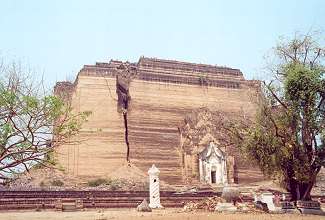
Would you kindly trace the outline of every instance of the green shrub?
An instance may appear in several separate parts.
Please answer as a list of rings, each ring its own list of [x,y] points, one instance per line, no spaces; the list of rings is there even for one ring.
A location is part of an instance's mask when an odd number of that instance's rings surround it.
[[[109,186],[109,189],[112,190],[117,190],[121,188],[122,188],[122,182],[120,180],[116,179],[109,179],[100,178],[96,179],[88,181],[88,186],[92,187],[96,187],[101,185],[105,185]]]
[[[102,185],[109,185],[110,181],[110,180],[105,179],[101,178],[97,178],[99,179],[96,179],[88,181],[88,186],[92,187],[96,187]]]
[[[64,184],[64,182],[60,180],[53,180],[51,183],[52,186],[63,186]]]

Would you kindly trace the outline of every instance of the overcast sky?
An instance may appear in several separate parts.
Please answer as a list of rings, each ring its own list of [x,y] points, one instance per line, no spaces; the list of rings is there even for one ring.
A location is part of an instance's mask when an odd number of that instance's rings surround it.
[[[207,1],[203,0],[191,1],[164,0],[158,1],[151,0],[107,1],[37,0],[0,0],[0,56],[6,60],[18,60],[30,67],[38,74],[45,74],[48,85],[52,86],[57,81],[73,78],[84,64],[93,64],[97,61],[104,62],[113,59],[136,62],[142,56],[172,59],[199,63],[216,64],[241,69],[247,79],[260,78],[260,73],[264,63],[263,56],[274,46],[281,35],[292,35],[295,31],[306,32],[312,29],[325,31],[325,0],[247,0],[243,1],[217,0]]]

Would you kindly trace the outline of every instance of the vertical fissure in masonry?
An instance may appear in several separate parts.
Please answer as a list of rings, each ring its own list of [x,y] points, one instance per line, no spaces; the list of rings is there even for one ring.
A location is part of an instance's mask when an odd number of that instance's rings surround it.
[[[118,74],[116,76],[116,90],[118,98],[117,105],[117,111],[121,113],[122,113],[123,117],[124,125],[124,135],[125,141],[127,148],[126,159],[128,164],[130,165],[130,145],[128,137],[129,132],[128,129],[128,112],[130,111],[130,107],[131,97],[129,91],[129,86],[131,81],[132,75],[136,72],[136,68],[133,68],[131,65],[127,64],[121,64],[117,69]]]

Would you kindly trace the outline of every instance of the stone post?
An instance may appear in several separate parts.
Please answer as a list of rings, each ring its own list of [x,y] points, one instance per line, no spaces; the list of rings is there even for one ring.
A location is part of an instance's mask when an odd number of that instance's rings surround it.
[[[161,204],[160,203],[160,198],[159,179],[159,175],[160,171],[158,169],[155,165],[151,165],[153,166],[148,170],[149,178],[149,188],[150,194],[149,192],[150,200],[149,207],[154,209],[155,208],[163,208]]]

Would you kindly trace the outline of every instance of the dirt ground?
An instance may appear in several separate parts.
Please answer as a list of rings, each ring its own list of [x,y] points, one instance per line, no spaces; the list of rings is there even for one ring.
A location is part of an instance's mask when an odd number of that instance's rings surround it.
[[[173,209],[155,210],[150,213],[142,213],[138,212],[134,209],[108,209],[104,210],[98,210],[71,212],[47,211],[36,212],[34,211],[20,211],[0,212],[0,220],[29,220],[27,219],[36,220],[112,220],[182,220],[272,220],[276,219],[287,220],[325,220],[325,216],[304,215],[294,214],[243,214],[245,213],[237,214],[214,213],[208,212],[184,212],[179,209]]]

